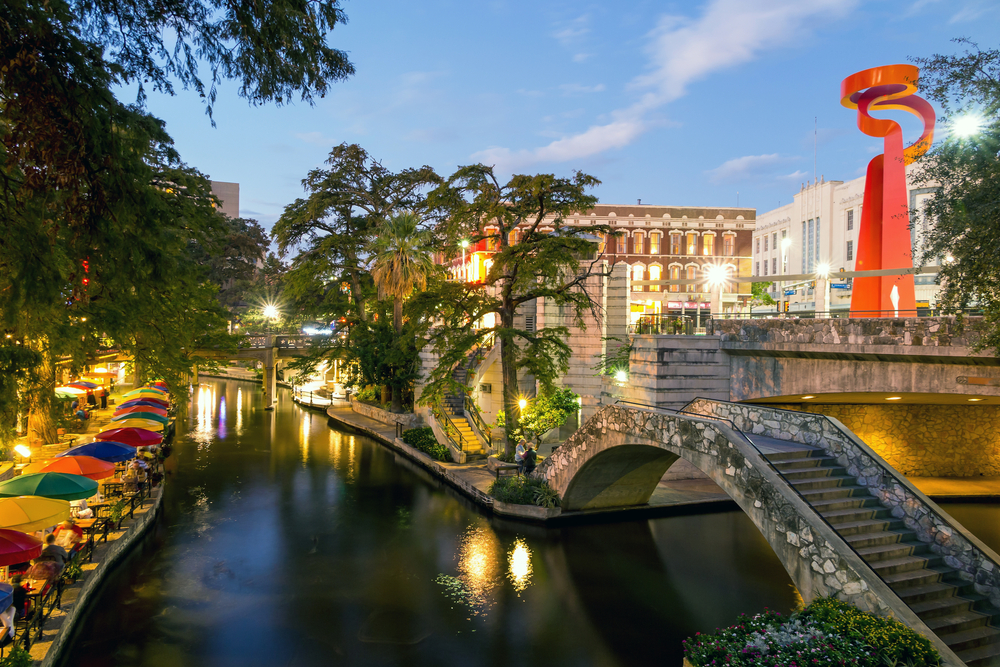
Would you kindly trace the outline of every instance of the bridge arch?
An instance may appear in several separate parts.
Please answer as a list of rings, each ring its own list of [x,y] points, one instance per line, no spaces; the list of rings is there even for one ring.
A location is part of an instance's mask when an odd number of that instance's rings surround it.
[[[835,420],[802,413],[779,414],[779,410],[715,401],[700,401],[699,415],[622,405],[605,406],[537,468],[533,476],[543,479],[561,495],[564,510],[645,504],[665,471],[681,457],[709,476],[741,507],[770,545],[805,600],[830,594],[876,614],[896,617],[933,641],[948,666],[965,664],[949,648],[794,487],[770,464],[764,453],[812,449],[836,459],[896,517],[904,519],[937,554],[960,564],[958,576],[984,582],[976,590],[996,605],[1000,600],[1000,569],[997,555],[958,525]]]

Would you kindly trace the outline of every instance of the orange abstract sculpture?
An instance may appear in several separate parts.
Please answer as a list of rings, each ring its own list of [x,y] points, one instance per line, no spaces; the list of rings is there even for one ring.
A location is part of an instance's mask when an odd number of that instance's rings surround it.
[[[919,70],[916,66],[899,64],[863,70],[844,79],[841,88],[841,105],[858,111],[858,128],[867,135],[884,138],[884,153],[873,158],[868,165],[855,266],[858,271],[913,268],[905,167],[929,150],[933,137],[935,115],[930,103],[915,95]],[[854,278],[851,305],[851,317],[916,316],[916,309],[913,274]],[[925,130],[917,141],[904,149],[901,126],[895,121],[871,117],[870,111],[903,110],[922,118]]]

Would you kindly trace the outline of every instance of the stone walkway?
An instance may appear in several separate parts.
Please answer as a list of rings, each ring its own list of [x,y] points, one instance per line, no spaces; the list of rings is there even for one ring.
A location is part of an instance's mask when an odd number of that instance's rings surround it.
[[[995,500],[1000,499],[1000,477],[980,477],[958,478],[930,477],[908,477],[908,480],[926,495],[936,500]]]

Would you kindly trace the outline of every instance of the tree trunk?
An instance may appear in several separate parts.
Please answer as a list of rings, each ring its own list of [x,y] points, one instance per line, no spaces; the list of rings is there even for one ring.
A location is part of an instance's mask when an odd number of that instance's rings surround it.
[[[367,322],[367,315],[365,311],[365,302],[361,295],[362,293],[358,271],[351,271],[351,290],[359,320],[363,322]]]
[[[393,304],[393,323],[397,338],[396,342],[397,346],[401,344],[400,338],[402,329],[402,299],[395,298]],[[392,387],[391,412],[396,413],[403,413],[402,398],[402,387],[397,384]]]
[[[38,368],[38,384],[27,392],[28,412],[27,432],[29,445],[34,445],[39,441],[43,444],[55,443],[58,439],[52,413],[55,385],[55,365],[47,340],[43,338],[32,343],[32,347],[42,355],[42,362]]]
[[[519,392],[516,364],[517,358],[517,351],[512,334],[500,334],[500,351],[503,385],[503,405],[505,416],[504,439],[504,450],[507,455],[512,454],[516,446],[514,431],[520,416],[520,410],[517,397]],[[504,331],[510,331],[513,327],[513,310],[504,310],[500,314],[501,326]]]

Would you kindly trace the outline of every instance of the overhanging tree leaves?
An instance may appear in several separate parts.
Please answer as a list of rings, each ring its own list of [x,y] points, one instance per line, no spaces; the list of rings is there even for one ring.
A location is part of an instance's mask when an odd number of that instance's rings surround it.
[[[940,187],[935,196],[929,199],[923,210],[913,214],[926,216],[934,222],[925,239],[922,261],[924,265],[940,262],[941,303],[947,309],[958,309],[977,304],[984,314],[985,326],[979,346],[1000,353],[1000,157],[1000,50],[980,48],[967,40],[955,40],[969,48],[964,54],[914,59],[921,69],[920,89],[943,110],[940,126],[953,130],[919,161],[916,179],[926,185]],[[977,129],[966,137],[954,131],[956,124]]]
[[[416,304],[438,323],[428,335],[440,359],[420,399],[424,403],[434,403],[455,386],[451,371],[477,346],[493,335],[499,343],[503,378],[503,402],[505,415],[517,415],[518,371],[532,374],[547,391],[561,373],[566,372],[572,351],[567,343],[569,332],[567,326],[545,327],[535,331],[514,326],[517,309],[540,298],[571,313],[575,326],[584,327],[587,314],[599,320],[603,316],[592,292],[597,278],[610,275],[599,251],[599,235],[613,233],[607,225],[568,224],[566,216],[590,210],[598,200],[586,192],[600,181],[579,171],[572,178],[560,178],[550,174],[513,176],[507,183],[500,183],[491,167],[479,164],[460,168],[447,182],[430,193],[427,200],[440,220],[436,230],[443,251],[450,257],[457,256],[460,240],[467,239],[472,245],[485,240],[495,252],[482,284],[446,282],[416,298]],[[506,419],[505,430],[508,450],[513,446],[514,420]],[[494,316],[494,326],[481,326],[486,315]]]

